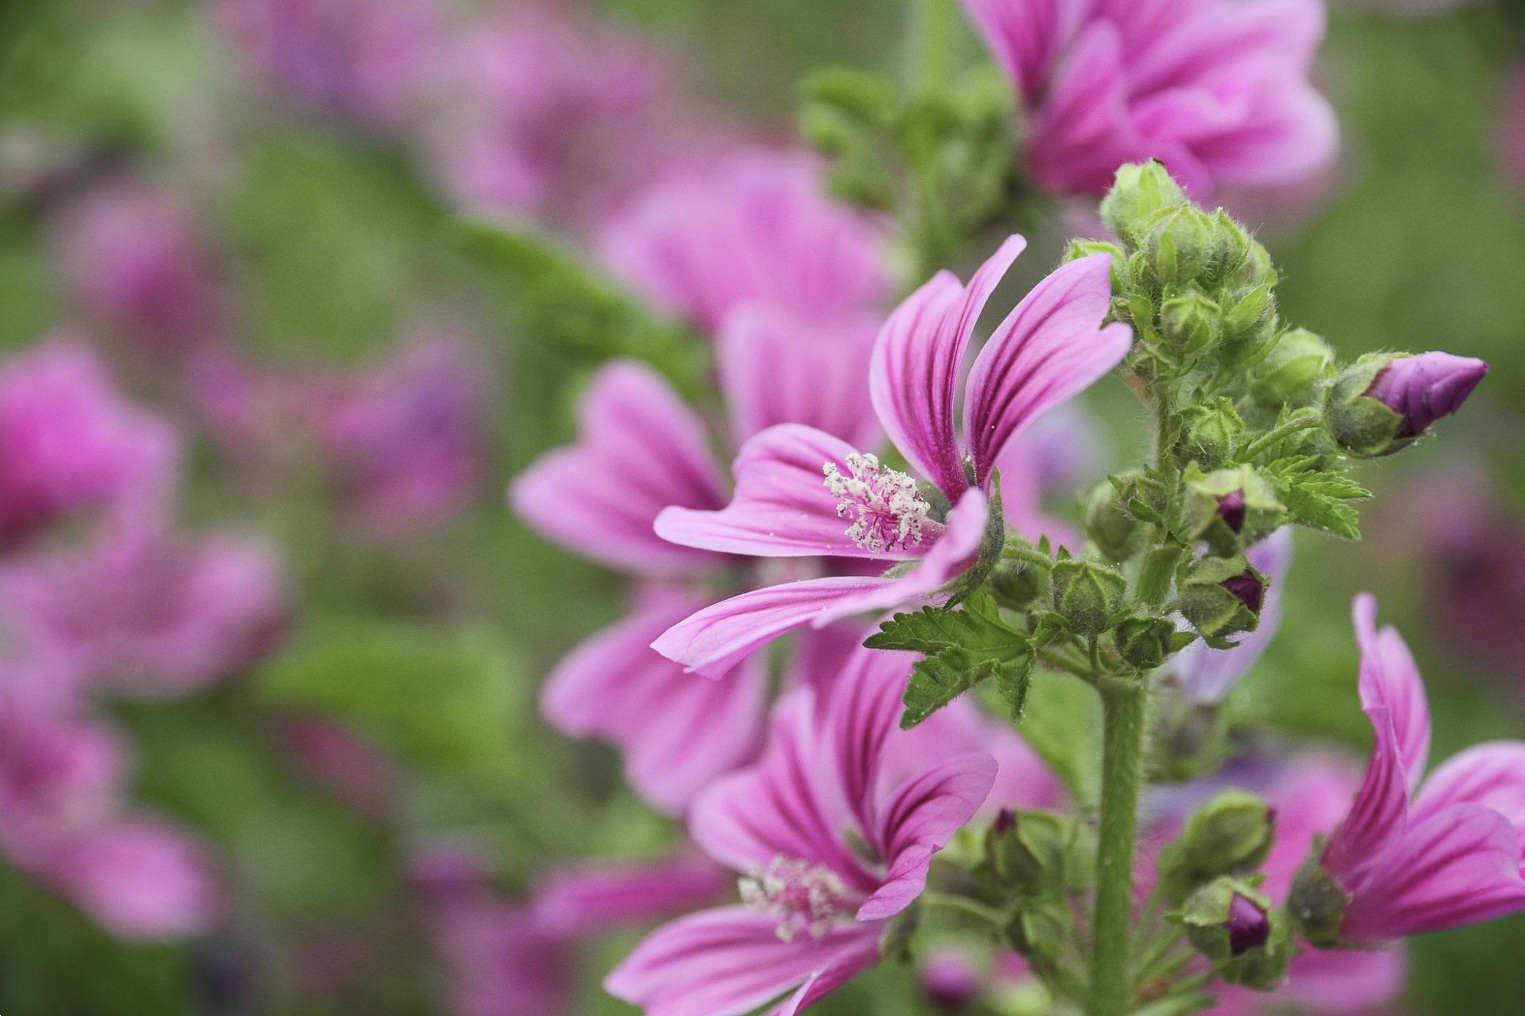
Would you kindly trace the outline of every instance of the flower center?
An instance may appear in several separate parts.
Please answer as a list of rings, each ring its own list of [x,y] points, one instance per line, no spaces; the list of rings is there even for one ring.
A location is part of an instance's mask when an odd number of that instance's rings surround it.
[[[743,903],[752,910],[778,918],[777,935],[783,942],[790,942],[802,931],[806,931],[816,940],[823,938],[839,918],[855,909],[859,901],[837,874],[824,865],[777,855],[764,867],[741,879],[739,885]]]
[[[918,490],[915,482],[909,475],[882,465],[874,454],[849,453],[845,460],[850,474],[844,475],[835,462],[827,462],[823,467],[825,487],[838,499],[837,516],[853,520],[846,534],[857,546],[874,553],[884,553],[896,546],[908,548],[920,545],[925,538],[942,527],[928,517],[931,507]]]

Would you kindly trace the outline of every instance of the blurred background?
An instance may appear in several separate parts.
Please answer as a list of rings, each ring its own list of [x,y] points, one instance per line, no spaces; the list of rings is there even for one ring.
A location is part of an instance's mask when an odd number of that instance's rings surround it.
[[[554,867],[579,858],[660,854],[675,841],[671,823],[625,788],[613,749],[557,735],[537,717],[536,689],[562,653],[618,616],[623,579],[534,535],[504,504],[504,485],[533,458],[576,437],[575,400],[593,367],[615,353],[647,357],[691,395],[703,389],[703,345],[627,292],[599,254],[598,224],[681,160],[734,146],[795,146],[794,82],[816,67],[838,63],[900,75],[913,63],[914,13],[893,0],[608,0],[583,4],[425,0],[7,0],[0,4],[0,490],[0,671],[17,687],[67,688],[66,718],[43,726],[20,700],[0,710],[0,765],[21,769],[0,796],[0,1011],[10,1016],[626,1013],[596,985],[640,931],[542,941],[523,919],[525,894]],[[1493,372],[1442,438],[1360,473],[1376,493],[1359,544],[1301,533],[1280,638],[1226,707],[1231,721],[1366,750],[1369,727],[1356,706],[1350,595],[1369,588],[1416,649],[1436,716],[1435,758],[1482,739],[1525,736],[1525,170],[1525,5],[1399,3],[1335,4],[1314,77],[1340,115],[1342,156],[1318,186],[1236,204],[1278,261],[1284,314],[1341,351],[1440,349],[1489,360]],[[1518,1016],[1525,993],[1525,917],[1414,939],[1405,1014]],[[1099,433],[1083,479],[1089,484],[1141,447],[1139,412],[1118,386],[1091,399]],[[906,971],[887,965],[820,1005],[822,1012],[929,1012]],[[71,838],[63,847],[27,827],[26,793],[67,793]],[[1074,211],[1055,205],[1031,217],[1033,274],[1055,262]],[[62,470],[70,503],[50,503],[16,479],[29,455]],[[63,423],[43,433],[32,410],[48,398],[65,405]],[[971,67],[987,58],[963,28],[954,50]],[[24,649],[37,641],[60,647],[44,661]],[[465,219],[503,226],[488,240]]]

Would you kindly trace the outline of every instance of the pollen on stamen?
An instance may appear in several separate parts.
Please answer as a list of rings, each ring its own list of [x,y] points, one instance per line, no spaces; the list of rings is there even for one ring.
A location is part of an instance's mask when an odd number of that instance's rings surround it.
[[[824,865],[777,855],[768,864],[740,880],[739,887],[743,903],[754,911],[778,918],[777,935],[783,942],[790,942],[803,930],[817,940],[822,939],[841,918],[856,909],[862,901],[851,893],[838,875]]]
[[[859,547],[874,553],[884,553],[895,547],[909,548],[918,546],[940,526],[928,516],[931,508],[909,475],[882,465],[875,455],[854,453],[845,456],[849,474],[845,476],[834,461],[825,463],[823,469],[827,491],[839,499],[837,515],[853,521],[845,534]]]

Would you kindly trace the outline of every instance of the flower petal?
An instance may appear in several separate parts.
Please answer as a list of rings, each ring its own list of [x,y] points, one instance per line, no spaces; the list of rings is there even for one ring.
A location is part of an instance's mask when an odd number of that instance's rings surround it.
[[[827,489],[824,466],[831,462],[846,476],[850,471],[845,461],[855,448],[823,431],[797,424],[780,424],[755,435],[741,448],[734,466],[736,492],[730,504],[718,511],[699,511],[677,507],[664,509],[655,521],[656,534],[676,544],[736,554],[773,557],[830,556],[879,558],[898,555],[865,550],[846,536],[851,523],[837,514],[839,499]]]
[[[1517,741],[1496,741],[1473,746],[1457,754],[1435,769],[1416,796],[1409,821],[1418,823],[1452,804],[1467,802],[1483,805],[1502,815],[1525,837],[1525,744]]]
[[[1407,792],[1396,732],[1388,709],[1383,706],[1366,709],[1376,735],[1365,776],[1347,815],[1330,838],[1323,852],[1321,865],[1349,891],[1355,888],[1384,849],[1402,835],[1406,826]]]
[[[877,445],[880,429],[869,395],[868,378],[869,361],[882,318],[866,313],[849,315],[826,322],[811,321],[777,307],[750,304],[728,315],[718,337],[717,366],[738,445],[769,426],[785,423],[805,424],[836,436],[860,449]]]
[[[821,973],[842,968],[836,964],[861,962],[867,943],[875,943],[880,929],[855,925],[840,925],[818,940],[804,933],[785,943],[776,935],[777,919],[738,906],[702,911],[661,927],[651,934],[604,980],[605,989],[614,996],[643,1008],[645,1016],[740,1016],[767,1003]]]
[[[620,925],[642,924],[718,901],[735,885],[731,873],[704,855],[690,849],[679,855],[654,861],[596,861],[557,867],[535,888],[533,913],[537,926],[547,935],[560,938],[579,937],[602,933]]]
[[[644,574],[671,575],[717,563],[715,556],[663,541],[651,529],[658,512],[672,504],[694,509],[717,508],[724,504],[723,482],[709,453],[703,426],[668,383],[646,366],[633,360],[616,360],[599,369],[578,409],[581,435],[577,444],[544,454],[513,482],[508,495],[515,511],[542,536],[609,566]]]
[[[984,486],[1001,451],[1016,433],[1049,409],[1085,389],[1117,365],[1131,346],[1132,332],[1125,324],[1101,325],[1111,306],[1110,255],[1098,254],[1066,263],[1035,286],[995,331],[974,362],[966,387],[968,394],[964,409],[964,434],[974,460],[977,484]]]
[[[750,661],[728,681],[711,681],[690,673],[650,648],[651,641],[670,626],[704,606],[706,601],[674,589],[655,589],[625,619],[593,636],[567,655],[548,678],[541,697],[542,712],[553,725],[569,735],[603,737],[621,749],[630,783],[650,804],[671,814],[681,814],[697,791],[715,777],[751,759],[759,749],[766,718],[766,675],[762,661]]]
[[[1525,908],[1525,880],[1520,876],[1520,836],[1504,816],[1480,804],[1456,804],[1413,826],[1379,856],[1365,881],[1354,893],[1340,930],[1343,936],[1358,941],[1380,941],[1477,922]]]
[[[953,759],[904,783],[887,799],[878,819],[878,836],[889,868],[883,884],[859,910],[856,918],[861,921],[887,918],[903,910],[923,891],[932,855],[941,848],[973,817],[988,796],[997,774],[997,763],[987,754],[975,754]]]
[[[1403,948],[1395,947],[1371,950],[1332,950],[1312,949],[1299,953],[1289,965],[1287,983],[1273,998],[1288,1000],[1301,1008],[1324,1013],[1362,1012],[1392,1001],[1402,992],[1406,978],[1407,966]],[[1263,1011],[1264,1001],[1252,1011]]]
[[[857,975],[875,966],[881,958],[878,929],[870,927],[861,929],[861,934],[850,942],[845,942],[835,958],[824,968],[810,977],[792,997],[770,1011],[767,1016],[793,1016]]]
[[[968,343],[985,302],[1026,244],[1021,236],[1011,236],[975,274],[966,288],[949,272],[940,272],[897,307],[878,336],[871,361],[870,382],[873,404],[886,433],[911,464],[938,485],[950,500],[957,500],[967,485],[955,432],[955,406],[958,376]]]
[[[1369,714],[1374,705],[1389,709],[1398,739],[1397,743],[1407,788],[1412,791],[1422,778],[1428,757],[1430,738],[1430,714],[1421,677],[1411,654],[1396,629],[1389,625],[1379,631],[1375,629],[1376,601],[1370,594],[1361,594],[1354,600],[1353,613],[1361,657],[1359,686],[1362,704]]]

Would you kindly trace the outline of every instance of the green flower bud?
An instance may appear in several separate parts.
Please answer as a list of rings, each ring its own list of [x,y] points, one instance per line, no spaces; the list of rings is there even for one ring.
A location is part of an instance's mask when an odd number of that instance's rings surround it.
[[[1190,497],[1188,510],[1193,538],[1205,541],[1220,556],[1233,556],[1241,545],[1249,545],[1271,532],[1283,521],[1286,511],[1276,497],[1272,486],[1250,466],[1241,466],[1204,475],[1198,471],[1189,469],[1185,478]]]
[[[1034,899],[1046,893],[1062,896],[1069,882],[1067,869],[1074,832],[1073,826],[1058,816],[1046,812],[1032,811],[1015,812],[1004,809],[985,835],[986,859],[992,874],[1003,884],[1027,899]]]
[[[1233,220],[1220,208],[1211,216],[1212,229],[1208,260],[1201,277],[1203,284],[1209,287],[1220,285],[1239,269],[1249,255],[1253,241],[1245,229]]]
[[[1205,271],[1212,255],[1213,221],[1207,214],[1189,204],[1160,211],[1149,220],[1148,233],[1143,246],[1159,280],[1166,287],[1182,285],[1196,278]]]
[[[1160,308],[1160,327],[1165,337],[1186,357],[1193,357],[1214,345],[1220,337],[1221,309],[1216,303],[1200,293],[1189,294],[1164,301]]]
[[[1008,945],[1025,959],[1037,974],[1050,975],[1058,971],[1072,935],[1073,917],[1066,902],[1056,901],[1033,907],[1025,907],[1019,910],[1005,929],[1005,937]]]
[[[1229,648],[1234,644],[1227,639],[1232,635],[1256,630],[1264,596],[1266,577],[1248,565],[1241,554],[1231,558],[1209,557],[1199,562],[1181,586],[1176,607],[1212,648]]]
[[[1176,452],[1183,461],[1195,461],[1204,470],[1216,469],[1230,461],[1244,431],[1244,423],[1229,399],[1221,398],[1206,406],[1189,406],[1180,413],[1182,426]]]
[[[1331,390],[1325,409],[1328,428],[1342,448],[1357,457],[1372,457],[1394,453],[1416,440],[1433,421],[1457,411],[1489,370],[1485,361],[1438,352],[1415,355],[1368,354],[1342,373]]]
[[[1274,268],[1269,254],[1264,246],[1254,240],[1250,240],[1244,259],[1228,281],[1233,287],[1250,288],[1264,284],[1274,287],[1278,280],[1278,274]]]
[[[1298,933],[1311,944],[1326,948],[1340,944],[1340,928],[1350,901],[1349,896],[1319,864],[1320,849],[1316,847],[1295,877],[1288,895],[1287,911]]]
[[[1151,670],[1161,665],[1170,651],[1175,628],[1170,621],[1160,618],[1128,618],[1118,625],[1113,636],[1118,653],[1126,663],[1140,670]]]
[[[1084,516],[1085,533],[1106,558],[1117,563],[1129,558],[1143,545],[1144,529],[1120,502],[1121,492],[1109,481],[1104,481],[1093,488],[1087,499]]]
[[[1000,605],[1013,610],[1025,611],[1036,601],[1050,595],[1050,567],[1039,562],[1035,555],[1019,556],[1014,552],[1019,549],[1032,550],[1031,546],[1013,537],[1007,543],[999,560],[986,580],[986,584]]]
[[[1054,608],[1070,625],[1074,632],[1085,637],[1093,637],[1105,631],[1122,604],[1127,588],[1126,578],[1114,569],[1087,560],[1067,559],[1055,563],[1052,574]]]
[[[1075,239],[1070,241],[1063,260],[1067,262],[1100,253],[1109,254],[1112,258],[1111,278],[1114,292],[1120,292],[1127,277],[1127,254],[1120,246],[1106,242]]]
[[[1334,356],[1326,341],[1306,329],[1294,329],[1283,334],[1274,348],[1256,369],[1250,397],[1262,408],[1275,409],[1283,405],[1301,406],[1311,404],[1319,395],[1321,386],[1334,376]]]
[[[1247,882],[1221,877],[1195,893],[1177,917],[1184,926],[1193,945],[1209,959],[1220,976],[1229,983],[1243,984],[1259,990],[1270,990],[1281,983],[1294,950],[1284,916],[1271,909],[1271,901]]]
[[[1124,165],[1118,168],[1113,186],[1100,205],[1100,215],[1109,229],[1132,247],[1137,248],[1144,246],[1145,222],[1161,209],[1186,203],[1187,197],[1160,162],[1152,160],[1145,163]]]
[[[1268,854],[1274,840],[1274,822],[1270,808],[1260,798],[1242,791],[1231,790],[1220,793],[1192,815],[1180,837],[1162,851],[1159,866],[1163,883],[1170,898],[1178,900],[1194,889],[1220,876],[1246,873],[1258,866]]]

